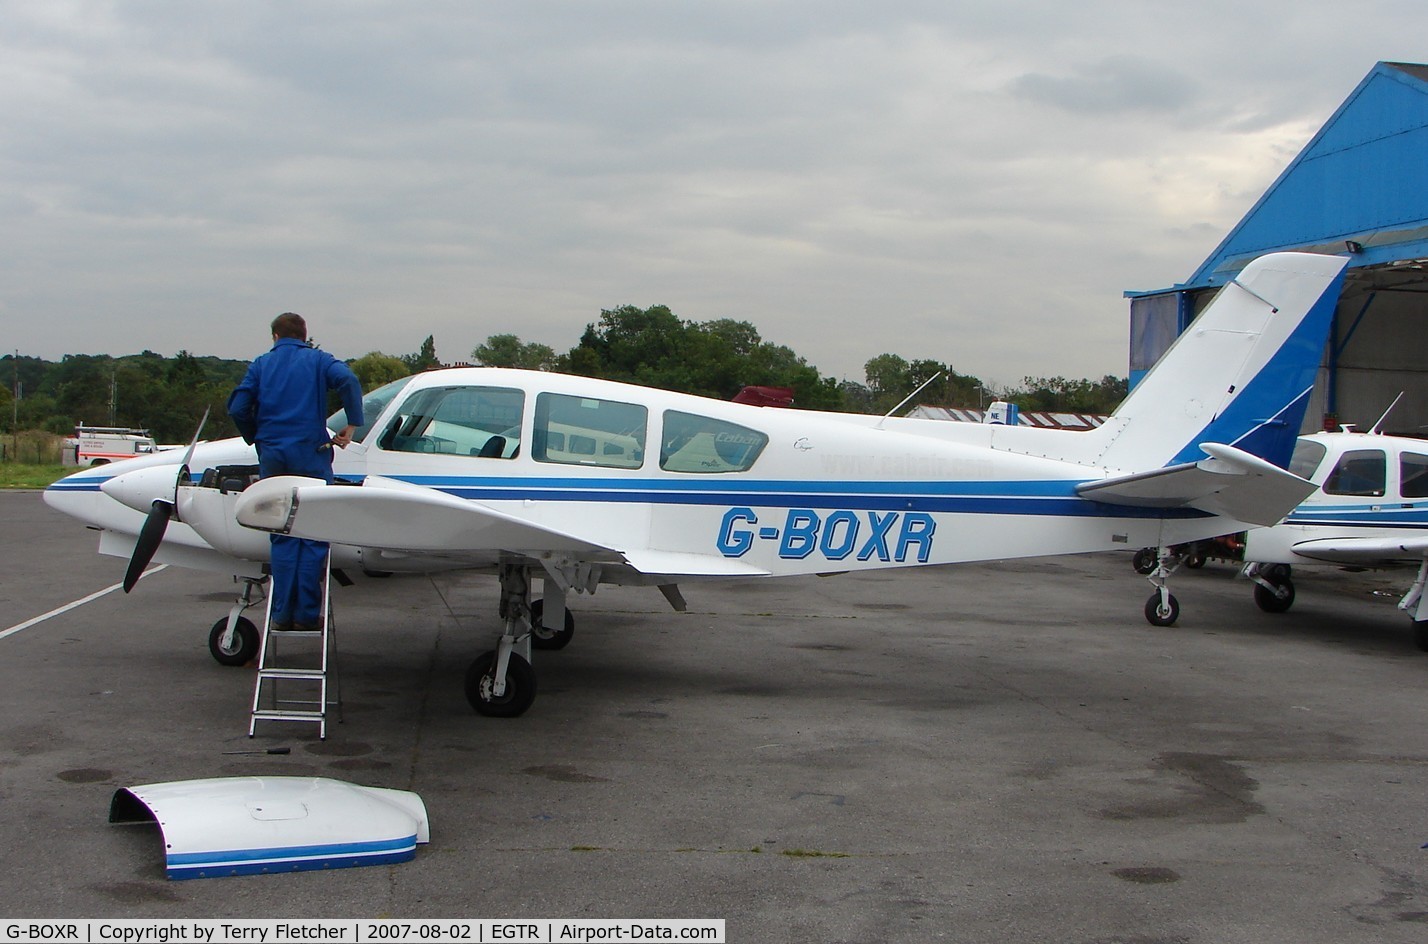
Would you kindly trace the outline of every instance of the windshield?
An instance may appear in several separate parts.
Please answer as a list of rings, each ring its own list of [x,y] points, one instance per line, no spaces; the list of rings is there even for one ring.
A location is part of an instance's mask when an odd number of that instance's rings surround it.
[[[412,380],[414,375],[410,375],[384,385],[364,395],[362,403],[365,423],[355,429],[352,438],[354,442],[361,441],[386,407],[405,386]],[[329,416],[326,422],[329,430],[340,431],[348,425],[345,409],[341,409]]]

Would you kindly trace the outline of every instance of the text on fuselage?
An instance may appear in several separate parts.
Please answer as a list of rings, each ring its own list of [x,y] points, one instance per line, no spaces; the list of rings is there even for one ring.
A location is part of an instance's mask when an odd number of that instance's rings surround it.
[[[804,559],[815,553],[830,561],[840,561],[852,556],[859,561],[906,562],[911,554],[918,563],[926,563],[930,557],[936,524],[932,515],[922,512],[889,512],[840,510],[825,513],[805,508],[787,509],[780,526],[762,524],[754,509],[747,507],[734,507],[724,513],[716,544],[725,557],[740,557],[750,551],[758,541],[777,541],[779,558]]]

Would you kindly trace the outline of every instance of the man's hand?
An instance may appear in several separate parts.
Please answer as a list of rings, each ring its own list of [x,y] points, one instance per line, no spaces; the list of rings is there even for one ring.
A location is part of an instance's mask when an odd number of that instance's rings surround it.
[[[351,443],[353,434],[356,428],[355,426],[350,424],[335,435],[332,440],[333,445],[344,449]]]

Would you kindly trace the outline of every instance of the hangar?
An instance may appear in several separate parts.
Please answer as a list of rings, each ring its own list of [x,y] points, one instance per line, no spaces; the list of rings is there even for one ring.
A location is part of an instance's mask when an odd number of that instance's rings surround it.
[[[1306,423],[1307,428],[1336,428],[1339,423],[1356,423],[1361,429],[1373,424],[1401,391],[1407,394],[1389,417],[1385,430],[1410,435],[1428,434],[1428,65],[1379,62],[1259,200],[1185,283],[1152,292],[1126,292],[1131,301],[1130,364],[1132,385],[1144,374],[1199,311],[1253,258],[1271,251],[1296,250],[1349,255],[1351,260]]]

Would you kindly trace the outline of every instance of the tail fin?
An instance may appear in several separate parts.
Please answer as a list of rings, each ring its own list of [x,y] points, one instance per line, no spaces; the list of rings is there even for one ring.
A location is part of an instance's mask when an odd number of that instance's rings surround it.
[[[1091,434],[1101,439],[1099,464],[1113,469],[1148,470],[1206,458],[1201,442],[1228,444],[1283,468],[1287,466],[1306,411],[1340,291],[1346,258],[1286,251],[1259,257],[1243,269],[1193,322],[1100,429]]]

